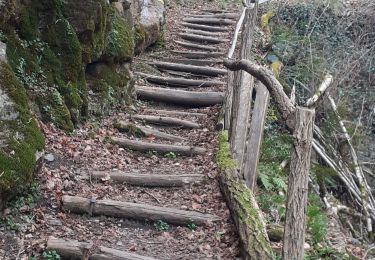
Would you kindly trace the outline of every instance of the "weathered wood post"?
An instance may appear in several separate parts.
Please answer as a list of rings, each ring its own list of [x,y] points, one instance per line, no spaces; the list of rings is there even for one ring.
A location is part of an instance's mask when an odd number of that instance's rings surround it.
[[[315,116],[315,110],[301,107],[297,107],[294,114],[293,141],[293,146],[290,164],[290,171],[288,179],[288,187],[286,211],[286,217],[283,244],[283,259],[294,260],[302,260],[304,255],[305,230],[306,226],[306,217],[308,190],[311,150],[312,146],[313,128]]]

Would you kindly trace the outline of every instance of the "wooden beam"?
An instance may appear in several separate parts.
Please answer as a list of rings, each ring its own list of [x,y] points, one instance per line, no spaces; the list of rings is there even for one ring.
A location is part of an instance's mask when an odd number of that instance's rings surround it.
[[[124,148],[144,152],[150,151],[154,151],[162,153],[167,153],[172,152],[181,155],[191,156],[194,155],[203,155],[207,153],[206,149],[200,147],[188,146],[176,145],[156,143],[152,143],[133,140],[127,139],[125,138],[111,137],[112,142]]]
[[[157,84],[183,88],[190,87],[202,87],[217,86],[224,85],[224,83],[219,81],[209,80],[202,80],[188,79],[173,77],[164,77],[152,75],[147,74],[139,72],[135,74],[141,77],[151,83],[155,83]]]
[[[146,100],[150,100],[168,103],[175,104],[182,106],[195,107],[203,107],[212,106],[217,104],[221,104],[224,98],[224,94],[221,92],[203,92],[185,91],[177,90],[162,88],[156,88],[136,86],[136,91],[138,98]]]
[[[178,44],[183,47],[188,48],[196,49],[200,50],[211,51],[219,51],[219,48],[215,46],[211,46],[198,44],[190,42],[174,40],[174,42]]]
[[[135,115],[131,117],[133,119],[141,121],[148,123],[167,126],[173,127],[184,128],[188,129],[201,128],[201,125],[195,122],[190,121],[177,118],[164,116],[144,115]]]
[[[263,133],[264,125],[267,114],[267,110],[269,101],[269,93],[266,87],[260,83],[255,87],[256,93],[256,97],[252,114],[247,145],[247,149],[244,156],[245,156],[242,172],[244,176],[245,181],[247,185],[251,190],[255,190],[257,177],[257,169],[260,155]]]
[[[172,224],[181,225],[185,225],[189,223],[193,223],[197,225],[207,225],[213,222],[220,221],[220,218],[214,215],[171,208],[154,206],[145,204],[116,201],[107,199],[103,200],[98,200],[88,199],[81,197],[64,195],[62,198],[63,209],[71,212],[85,214],[100,215],[123,218],[133,219],[147,221],[153,221],[162,220]]]
[[[185,116],[194,117],[198,117],[202,118],[207,117],[207,114],[194,112],[179,111],[171,110],[162,110],[148,109],[144,109],[143,112],[148,113],[152,113],[170,115]]]
[[[139,174],[117,171],[108,172],[106,171],[95,171],[91,173],[94,178],[99,180],[104,178],[105,179],[110,178],[110,180],[116,183],[125,184],[136,186],[151,187],[181,187],[187,185],[201,183],[204,179],[204,175],[200,174],[183,174],[179,175],[161,174]]]
[[[222,32],[212,32],[199,30],[191,29],[185,29],[184,32],[187,33],[192,34],[196,34],[200,35],[216,37],[220,37],[224,35],[227,35]]]
[[[199,66],[207,66],[215,64],[222,64],[224,60],[220,59],[193,59],[169,58],[164,58],[163,61],[175,63],[179,63],[192,65]]]
[[[230,29],[226,27],[215,26],[211,26],[198,24],[182,22],[181,25],[188,28],[201,30],[205,31],[216,32],[226,32]]]
[[[151,136],[161,139],[180,142],[183,141],[187,141],[187,139],[180,136],[177,136],[166,133],[155,129],[149,128],[143,126],[135,125],[135,124],[123,121],[119,121],[114,124],[114,127],[118,129],[121,132],[126,132],[135,135],[139,134],[142,136],[150,137]]]
[[[157,61],[151,61],[147,63],[154,66],[155,66],[160,69],[173,70],[175,71],[186,72],[199,75],[212,76],[226,75],[228,70],[224,69],[215,68],[207,66],[198,66],[181,64],[177,63],[173,63]]]
[[[47,243],[47,249],[51,251],[56,251],[65,259],[79,259],[102,260],[110,260],[108,259],[117,260],[156,260],[155,258],[143,256],[136,254],[126,252],[115,249],[104,247],[103,246],[95,247],[93,243],[79,242],[75,240],[60,239],[49,237]]]
[[[175,50],[171,50],[171,53],[182,56],[183,57],[194,59],[214,58],[219,58],[224,56],[224,53],[222,52],[212,52],[194,51],[185,51]]]
[[[178,35],[183,39],[196,42],[204,43],[208,43],[217,44],[229,42],[229,41],[230,40],[221,38],[210,36],[205,36],[196,34],[186,33],[179,33]]]
[[[195,24],[216,25],[232,25],[236,23],[235,21],[231,19],[215,18],[204,17],[202,18],[187,18],[183,19],[183,22]]]

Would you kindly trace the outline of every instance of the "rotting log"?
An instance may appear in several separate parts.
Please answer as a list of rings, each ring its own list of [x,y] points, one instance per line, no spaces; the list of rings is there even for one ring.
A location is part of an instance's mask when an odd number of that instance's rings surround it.
[[[174,40],[174,42],[182,46],[182,47],[195,49],[209,51],[217,51],[220,49],[216,46],[210,46],[198,44],[190,42]]]
[[[206,225],[220,220],[220,218],[214,215],[200,213],[198,212],[182,210],[173,208],[162,207],[138,203],[134,203],[117,201],[107,199],[103,200],[89,199],[81,197],[64,195],[62,198],[63,209],[75,213],[94,215],[101,215],[115,217],[149,221],[153,221],[162,220],[172,224],[181,225],[185,225],[189,223],[193,223],[197,225]]]
[[[187,18],[183,19],[183,22],[195,24],[215,25],[225,26],[226,25],[232,25],[236,23],[237,22],[231,19],[215,18],[209,18],[203,17],[205,18]]]
[[[220,185],[227,202],[228,207],[230,208],[232,217],[237,228],[241,243],[243,259],[247,260],[254,259],[270,260],[273,259],[272,255],[272,251],[265,228],[265,224],[259,208],[252,192],[246,185],[243,180],[239,180],[237,171],[228,169],[220,172]]]
[[[256,85],[255,89],[256,91],[256,96],[253,109],[249,132],[247,147],[242,171],[245,181],[247,185],[251,190],[255,189],[257,177],[257,169],[260,155],[263,132],[265,120],[267,115],[267,111],[269,100],[269,93],[267,89],[262,83]]]
[[[229,40],[227,39],[220,38],[216,37],[199,35],[198,34],[184,33],[179,33],[178,35],[183,39],[196,42],[204,43],[208,43],[217,44],[229,42]]]
[[[182,56],[182,57],[194,59],[198,59],[213,58],[219,58],[223,56],[225,54],[221,52],[212,52],[194,51],[185,51],[175,50],[171,50],[171,53]]]
[[[223,32],[212,32],[199,30],[191,29],[187,29],[187,28],[183,31],[186,33],[194,34],[198,35],[211,36],[216,37],[220,37],[226,34],[223,34]]]
[[[307,202],[311,150],[312,146],[313,128],[315,116],[315,110],[299,107],[297,107],[294,120],[295,123],[293,129],[293,147],[290,164],[290,172],[288,178],[288,189],[286,209],[286,218],[284,235],[283,240],[283,259],[303,259],[304,255],[304,249],[306,220]]]
[[[173,127],[184,128],[188,129],[201,128],[201,125],[195,122],[190,121],[177,118],[164,116],[144,115],[136,115],[132,116],[132,120],[133,119],[146,122],[147,123],[155,124],[160,125]]]
[[[135,135],[140,134],[138,135],[149,137],[153,136],[154,137],[161,139],[180,142],[182,141],[186,141],[187,139],[180,136],[177,136],[162,132],[158,130],[141,126],[136,125],[128,122],[123,121],[119,121],[114,124],[115,129],[116,128],[122,132],[126,132]]]
[[[188,59],[170,58],[164,58],[163,61],[175,63],[179,63],[192,65],[199,66],[206,66],[215,64],[219,64],[223,62],[221,59]]]
[[[111,140],[116,144],[124,148],[127,148],[132,150],[141,151],[139,152],[155,151],[160,153],[164,153],[173,152],[180,155],[185,155],[189,156],[196,155],[202,155],[206,154],[206,149],[200,147],[188,146],[176,145],[156,143],[152,143],[133,140],[122,138],[112,137]]]
[[[181,64],[177,63],[161,62],[154,61],[152,62],[148,62],[149,65],[151,65],[155,66],[160,69],[174,70],[175,71],[186,72],[199,75],[212,76],[226,75],[227,74],[227,70],[223,69],[215,68],[207,66],[198,66]]]
[[[51,251],[55,251],[59,253],[65,259],[79,259],[102,260],[110,260],[108,259],[117,260],[156,260],[155,258],[143,256],[114,249],[101,246],[97,247],[92,243],[79,242],[75,240],[57,239],[58,238],[49,237],[47,243],[47,249]]]
[[[91,173],[93,178],[101,180],[103,179],[107,180],[108,179],[116,183],[125,184],[136,186],[151,187],[181,187],[186,185],[193,184],[201,183],[204,179],[204,175],[200,174],[183,174],[179,175],[161,174],[137,174],[125,172],[117,171],[108,172],[106,171],[95,171]]]
[[[174,110],[162,110],[148,109],[144,109],[143,112],[148,113],[152,113],[168,115],[183,116],[195,117],[199,117],[202,118],[207,117],[207,114],[195,112],[178,111]]]
[[[221,104],[224,98],[224,94],[221,92],[199,92],[187,91],[175,90],[163,88],[158,88],[144,87],[136,86],[136,91],[138,98],[146,100],[150,100],[168,103],[175,104],[182,106],[195,107],[204,107],[216,105]]]
[[[219,81],[207,80],[200,80],[188,79],[172,77],[164,77],[151,75],[143,73],[137,73],[135,74],[139,76],[151,83],[170,86],[179,87],[183,88],[184,87],[201,87],[218,86],[222,85],[225,83]]]
[[[215,26],[211,26],[198,24],[182,22],[181,25],[188,28],[201,30],[205,31],[216,32],[226,32],[230,29],[226,27]]]

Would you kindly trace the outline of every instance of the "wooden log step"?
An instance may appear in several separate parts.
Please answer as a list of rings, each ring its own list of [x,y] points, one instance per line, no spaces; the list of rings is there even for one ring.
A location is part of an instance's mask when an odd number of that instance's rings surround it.
[[[75,240],[57,239],[58,238],[49,237],[47,243],[47,249],[51,251],[55,251],[59,253],[64,259],[79,259],[102,260],[156,260],[155,258],[143,256],[114,249],[101,246],[97,247],[94,247],[93,243],[79,242]]]
[[[164,58],[163,61],[175,63],[179,63],[191,65],[200,66],[207,66],[216,64],[223,63],[223,60],[221,59],[187,59],[169,58]]]
[[[136,86],[136,91],[138,98],[145,100],[150,100],[180,105],[180,106],[197,107],[204,107],[211,106],[222,103],[224,98],[224,93],[220,92],[200,92],[186,91],[176,90],[161,88],[156,88]]]
[[[180,142],[182,141],[186,141],[186,138],[181,137],[162,132],[158,130],[141,126],[136,125],[128,122],[123,121],[119,121],[114,124],[114,126],[121,132],[125,132],[130,133],[134,135],[146,136],[147,137],[153,136],[157,138],[167,140]]]
[[[106,199],[104,200],[96,200],[75,196],[63,195],[62,200],[63,208],[69,212],[93,215],[101,215],[115,217],[149,221],[153,221],[162,220],[172,224],[181,225],[185,225],[192,222],[197,225],[206,225],[220,220],[220,218],[214,215],[200,213],[191,211],[181,210],[173,208],[161,207],[138,203],[123,202]]]
[[[175,145],[156,143],[152,143],[140,141],[133,140],[122,138],[112,137],[112,142],[122,147],[142,152],[154,151],[165,154],[171,152],[181,155],[185,155],[189,156],[196,155],[202,155],[206,153],[206,149],[199,147],[189,146]]]
[[[231,25],[236,24],[236,21],[235,21],[231,19],[213,18],[186,18],[182,20],[184,21],[183,22],[196,24],[213,25]]]
[[[239,14],[237,13],[218,13],[214,14],[188,14],[187,17],[194,18],[214,18],[231,19],[235,19],[239,18]]]
[[[151,83],[155,83],[157,84],[184,88],[189,87],[203,87],[216,86],[225,85],[225,83],[223,82],[217,81],[197,80],[180,78],[170,77],[163,77],[151,75],[143,73],[137,73],[135,74],[140,76],[146,80]]]
[[[218,44],[228,42],[230,41],[227,39],[220,38],[208,36],[204,36],[195,34],[185,33],[179,33],[178,35],[183,39],[196,42],[205,42],[214,44]]]
[[[155,66],[160,69],[173,70],[175,71],[186,72],[199,75],[212,76],[226,75],[228,70],[224,69],[217,68],[206,66],[199,66],[189,65],[176,63],[162,62],[158,61],[154,61],[152,62],[148,62],[149,65],[151,65]]]
[[[229,29],[227,27],[213,26],[198,24],[183,22],[182,21],[181,25],[188,28],[201,30],[213,32],[227,32]]]
[[[222,32],[212,32],[200,30],[190,29],[187,28],[183,31],[186,33],[194,34],[203,35],[207,36],[220,37],[226,34]]]
[[[97,179],[109,179],[116,183],[124,183],[130,185],[136,186],[151,187],[181,187],[186,185],[193,184],[201,183],[204,179],[204,175],[200,174],[187,174],[175,175],[153,174],[138,174],[116,171],[111,172],[99,171],[94,171],[91,176]]]
[[[182,56],[182,57],[194,59],[214,58],[219,58],[224,56],[225,54],[222,52],[212,52],[194,51],[187,51],[171,50],[171,53]]]
[[[197,123],[190,121],[172,117],[163,116],[143,115],[135,115],[131,117],[133,119],[141,121],[148,123],[159,125],[182,128],[189,129],[196,129],[201,128],[201,125]]]
[[[178,44],[183,47],[188,48],[203,50],[210,51],[217,51],[219,50],[218,47],[212,46],[202,45],[189,42],[183,41],[174,40],[175,43]]]
[[[202,12],[216,14],[221,13],[225,14],[226,13],[235,13],[233,12],[238,10],[219,9],[204,9],[200,11]]]
[[[168,115],[175,115],[197,117],[207,117],[207,115],[203,113],[189,112],[182,111],[164,110],[146,109],[144,109],[143,112],[148,113],[154,113]]]

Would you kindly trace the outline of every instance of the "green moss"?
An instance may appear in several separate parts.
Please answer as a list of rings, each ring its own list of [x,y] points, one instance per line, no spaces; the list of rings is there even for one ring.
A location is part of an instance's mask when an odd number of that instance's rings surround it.
[[[219,149],[216,156],[216,161],[221,171],[222,170],[231,169],[235,169],[236,167],[236,163],[231,154],[230,147],[228,141],[228,132],[226,131],[222,131],[219,135]]]
[[[105,52],[108,57],[112,58],[116,61],[126,61],[131,59],[134,54],[134,34],[132,29],[128,23],[120,16],[117,11],[113,11],[111,19],[112,23],[112,28],[108,35],[107,40],[107,47]]]
[[[135,32],[134,36],[135,42],[135,48],[137,49],[141,49],[145,42],[146,38],[146,33],[144,28],[140,25],[136,25],[135,28]]]
[[[0,203],[17,193],[24,190],[31,183],[33,170],[35,165],[35,157],[36,151],[44,149],[44,137],[39,129],[35,120],[30,113],[25,90],[17,79],[9,65],[2,63],[0,66],[0,84],[2,84],[2,88],[15,104],[14,108],[19,114],[17,120],[4,120],[0,122],[0,131],[8,135],[8,140],[5,141],[5,146],[0,148]]]

